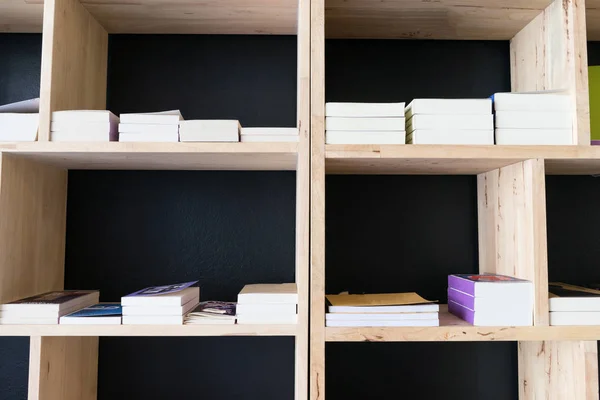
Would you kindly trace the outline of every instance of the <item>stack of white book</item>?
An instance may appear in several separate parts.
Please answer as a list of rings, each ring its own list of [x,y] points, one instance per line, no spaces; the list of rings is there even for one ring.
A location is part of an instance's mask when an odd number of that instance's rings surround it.
[[[181,142],[239,142],[241,126],[238,120],[190,120],[180,122],[180,138]]]
[[[494,130],[492,108],[492,103],[490,99],[414,99],[406,108],[405,113],[407,121],[406,126],[406,143],[413,144],[438,144],[461,145],[479,145],[494,144]]]
[[[199,303],[199,287],[189,287],[196,282],[190,282],[183,284],[160,286],[147,288],[124,297],[122,297],[121,301],[123,317],[123,324],[138,325],[182,325],[185,319],[185,315],[196,307]]]
[[[549,283],[549,290],[550,325],[563,326],[600,325],[600,290],[593,289],[561,283]]]
[[[497,145],[573,145],[573,132],[572,127],[573,120],[572,103],[569,95],[545,91],[547,92],[517,93],[498,93],[493,96],[495,115],[495,137]]]
[[[0,142],[28,142],[36,140],[39,126],[39,98],[35,99],[18,102],[0,106]]]
[[[405,124],[404,109],[405,103],[326,103],[326,136],[325,140],[327,144],[405,144]]]
[[[70,110],[68,111],[56,111],[52,113],[50,140],[57,142],[100,142],[119,141],[118,130],[119,118],[109,111],[105,110]]]
[[[284,284],[258,284],[246,285],[238,295],[237,312],[237,320],[238,324],[297,324],[297,308],[298,300],[297,287],[295,283],[286,283]]]
[[[179,142],[179,123],[184,119],[179,110],[166,111],[151,113],[125,113],[121,114],[121,122],[119,125],[119,141],[124,142]]]
[[[384,327],[439,326],[439,305],[426,300],[414,292],[409,293],[399,293],[352,295],[348,294],[328,295],[326,297],[329,304],[326,316],[326,326],[331,327]]]
[[[299,132],[297,128],[241,128],[241,142],[299,142]]]
[[[40,325],[58,324],[60,317],[95,304],[99,301],[99,291],[84,291],[74,290],[72,291],[60,291],[50,292],[16,301],[6,304],[0,305],[0,324],[31,324]]]
[[[185,324],[196,325],[227,324],[236,324],[236,303],[232,302],[214,301],[205,301],[202,302],[186,316]]]

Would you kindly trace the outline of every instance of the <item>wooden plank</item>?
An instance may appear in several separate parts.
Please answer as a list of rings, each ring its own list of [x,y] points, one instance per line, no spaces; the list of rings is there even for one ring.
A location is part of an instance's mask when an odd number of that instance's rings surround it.
[[[97,396],[98,350],[98,337],[32,337],[30,347],[29,393],[28,400],[95,400]]]
[[[598,372],[597,343],[580,341],[543,341],[539,342],[519,342],[519,381],[520,393],[519,398],[523,400],[538,399],[560,400],[564,399],[581,400],[598,400]]]
[[[323,400],[325,396],[325,18],[325,0],[311,0],[311,152],[311,182],[310,241],[311,273],[310,364],[310,400]]]
[[[550,4],[551,0],[513,0],[509,1],[495,0],[441,0],[437,1],[403,0],[374,1],[366,0],[328,0],[326,13],[327,29],[327,37],[338,38],[410,38],[476,40],[509,40]]]
[[[82,325],[0,325],[0,336],[115,336],[126,337],[131,336],[135,337],[139,336],[144,337],[174,336],[179,337],[211,336],[296,336],[301,329],[299,325],[237,325],[160,325],[156,326],[144,325],[106,325],[102,326]]]
[[[175,170],[296,170],[298,143],[123,143],[117,142],[89,143],[38,142],[0,145],[0,152],[15,154],[21,157],[69,169],[130,169]]]
[[[513,91],[528,91],[558,89],[566,89],[572,98],[573,116],[573,136],[574,144],[583,145],[590,145],[589,94],[588,82],[585,7],[584,0],[555,0],[546,9],[512,39],[510,48],[511,60],[511,86]]]
[[[2,215],[0,219],[0,281],[0,304],[52,290],[59,290],[63,288],[66,218],[67,172],[61,169],[36,163],[6,154],[0,154],[0,208]]]
[[[600,0],[586,0],[586,14],[587,36],[588,40],[593,41],[600,41]]]
[[[543,160],[535,159],[522,162],[483,174],[478,175],[478,200],[479,263],[481,272],[505,274],[532,281],[534,285],[534,324],[543,326],[549,324],[548,294],[545,184],[544,164]]]
[[[43,20],[43,5],[41,1],[15,0],[2,0],[0,3],[0,32],[37,33],[42,32]]]
[[[52,111],[83,109],[106,109],[108,35],[106,31],[77,0],[46,0],[44,4],[44,18],[40,99],[40,124],[38,141],[49,141],[51,115]]]

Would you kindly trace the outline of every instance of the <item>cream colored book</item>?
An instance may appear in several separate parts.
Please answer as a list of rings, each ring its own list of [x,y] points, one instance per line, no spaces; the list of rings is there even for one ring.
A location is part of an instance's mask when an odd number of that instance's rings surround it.
[[[280,284],[254,284],[246,285],[238,295],[238,308],[240,304],[261,304],[284,303],[290,303],[297,304],[298,300],[297,285],[294,283],[284,283]]]

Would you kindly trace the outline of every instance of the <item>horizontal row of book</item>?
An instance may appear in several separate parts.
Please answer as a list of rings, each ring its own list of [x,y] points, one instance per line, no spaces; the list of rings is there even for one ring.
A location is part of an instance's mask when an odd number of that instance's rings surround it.
[[[532,282],[508,276],[493,274],[470,275],[466,274],[458,274],[448,276],[448,312],[474,326],[533,326],[534,290]],[[415,292],[407,293],[354,294],[326,295],[328,310],[326,316],[326,327],[427,327],[440,325],[439,315],[440,307],[435,301],[426,300]],[[559,283],[550,283],[549,291],[550,326],[569,326],[600,325],[600,290]]]
[[[573,116],[571,99],[568,95],[554,92],[536,92],[534,93],[498,93],[487,99],[416,99],[406,106],[405,102],[391,103],[326,103],[326,144],[439,144],[472,145],[573,145]]]
[[[63,324],[70,325],[151,325],[216,324],[296,324],[298,297],[296,285],[292,283],[280,284],[258,284],[246,285],[238,295],[238,302],[208,301],[200,302],[200,289],[196,281],[177,284],[149,287],[123,297],[120,303],[99,303],[99,291],[80,290],[51,292],[0,305],[0,324],[47,325]]]

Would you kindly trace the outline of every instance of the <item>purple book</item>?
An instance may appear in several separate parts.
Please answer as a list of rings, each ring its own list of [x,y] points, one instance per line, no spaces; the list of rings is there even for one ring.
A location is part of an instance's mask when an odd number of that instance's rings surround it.
[[[454,302],[459,304],[472,310],[475,310],[476,297],[470,295],[460,291],[448,287],[448,302]]]
[[[452,314],[468,322],[473,325],[475,321],[475,313],[474,311],[460,305],[460,304],[450,301],[448,303],[448,311]]]
[[[600,140],[592,140],[591,143],[591,145],[595,146],[600,145]]]
[[[458,274],[448,276],[448,287],[455,289],[475,297],[482,296],[501,296],[522,295],[527,296],[527,293],[532,293],[533,287],[531,282],[504,275],[490,274]]]

